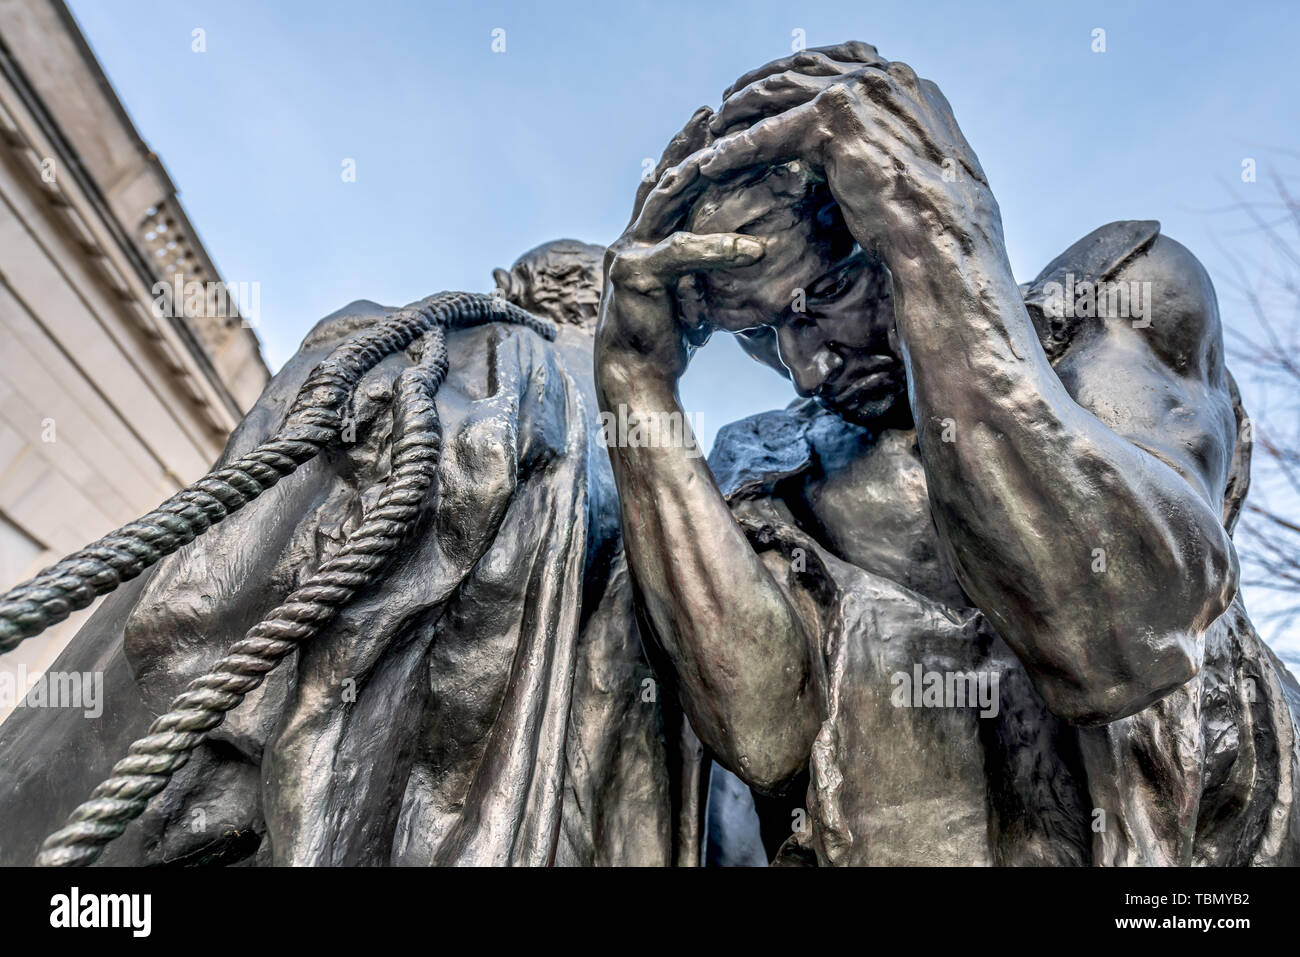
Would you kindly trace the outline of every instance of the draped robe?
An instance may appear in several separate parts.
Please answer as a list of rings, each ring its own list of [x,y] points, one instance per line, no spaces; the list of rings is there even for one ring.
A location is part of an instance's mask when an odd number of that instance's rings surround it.
[[[437,477],[420,521],[376,586],[357,595],[321,632],[289,656],[207,739],[148,809],[104,855],[102,863],[263,863],[303,865],[568,864],[667,864],[699,861],[699,746],[642,654],[620,541],[614,483],[597,423],[589,333],[564,325],[554,344],[521,327],[495,325],[449,333],[450,371],[436,399],[444,437]],[[339,548],[390,472],[392,384],[413,359],[400,352],[363,376],[341,444],[311,461],[259,498],[109,597],[54,664],[53,670],[105,672],[105,708],[101,718],[22,708],[0,728],[0,862],[29,864],[38,846],[174,697]],[[221,461],[232,459],[274,433],[311,368],[348,337],[389,311],[359,300],[320,322],[233,434]]]

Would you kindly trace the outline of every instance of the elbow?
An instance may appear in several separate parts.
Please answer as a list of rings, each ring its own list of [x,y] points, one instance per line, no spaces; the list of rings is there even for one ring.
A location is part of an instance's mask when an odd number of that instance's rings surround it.
[[[1136,714],[1159,701],[1194,678],[1199,671],[1196,659],[1190,655],[1182,655],[1159,673],[1153,672],[1109,683],[1094,683],[1088,687],[1067,692],[1045,693],[1049,709],[1060,718],[1072,724],[1083,726],[1095,726],[1108,724]]]
[[[1200,672],[1204,633],[1230,607],[1237,594],[1240,572],[1235,549],[1226,534],[1205,536],[1208,546],[1189,559],[1173,564],[1165,587],[1146,608],[1130,608],[1131,622],[1121,629],[1128,634],[1116,645],[1124,650],[1114,656],[1120,667],[1103,669],[1099,676],[1078,676],[1069,690],[1057,693],[1058,706],[1051,709],[1064,719],[1079,725],[1098,725],[1116,721],[1145,709],[1193,679]]]
[[[1088,673],[1074,671],[1068,675],[1038,676],[1036,684],[1050,710],[1059,717],[1073,724],[1087,726],[1103,725],[1128,717],[1156,703],[1197,676],[1201,668],[1203,647],[1200,631],[1183,629],[1163,630],[1145,623],[1132,630],[1102,658],[1093,655]]]
[[[1197,525],[1168,531],[1164,537],[1163,556],[1147,562],[1152,586],[1139,592],[1144,609],[1133,609],[1134,613],[1145,611],[1146,623],[1165,632],[1189,632],[1200,635],[1230,607],[1237,593],[1240,576],[1239,562],[1232,542],[1225,529],[1207,512]]]
[[[727,735],[726,747],[717,753],[720,762],[752,789],[768,798],[787,795],[806,767],[819,724],[808,715],[809,720],[790,721],[789,712],[780,725],[768,719],[761,725],[750,724],[743,726],[750,730],[739,730]]]
[[[798,753],[779,753],[772,749],[762,751],[755,748],[741,747],[730,760],[721,762],[750,788],[766,797],[781,797],[789,792],[807,763],[809,752]]]
[[[1199,633],[1204,631],[1230,607],[1237,594],[1240,581],[1240,566],[1233,544],[1226,534],[1222,534],[1210,549],[1203,563],[1204,570],[1201,577],[1190,590],[1193,616],[1187,626]]]

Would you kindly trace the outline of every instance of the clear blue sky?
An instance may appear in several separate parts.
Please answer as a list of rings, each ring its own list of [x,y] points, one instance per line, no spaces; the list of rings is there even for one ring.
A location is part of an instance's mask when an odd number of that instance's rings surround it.
[[[489,290],[490,270],[540,242],[563,236],[609,243],[625,224],[644,158],[656,157],[696,106],[717,105],[722,90],[743,71],[791,51],[792,30],[803,30],[810,47],[856,38],[875,44],[886,57],[904,60],[944,89],[999,198],[1013,266],[1022,282],[1084,232],[1114,219],[1151,218],[1201,256],[1217,280],[1227,276],[1227,254],[1258,261],[1257,239],[1222,208],[1261,195],[1273,170],[1295,176],[1300,122],[1300,4],[1199,2],[980,3],[962,2],[625,2],[474,3],[197,0],[70,0],[71,7],[140,132],[166,163],[192,220],[227,281],[261,283],[261,334],[271,366],[282,364],[315,320],[356,297],[401,304],[441,289]],[[687,409],[702,409],[702,439],[730,420],[789,401],[791,388],[720,335],[696,360],[682,391]],[[1259,183],[1240,183],[1244,157],[1257,159]],[[341,181],[343,159],[356,160],[356,183]],[[491,52],[493,29],[505,29],[506,52]],[[1240,316],[1219,282],[1225,321]],[[1092,52],[1094,28],[1106,30],[1106,53]],[[191,52],[195,28],[205,30],[206,53]]]

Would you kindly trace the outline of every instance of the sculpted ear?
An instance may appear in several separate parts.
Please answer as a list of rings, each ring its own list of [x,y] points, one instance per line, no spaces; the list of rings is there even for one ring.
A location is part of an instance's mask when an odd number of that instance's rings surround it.
[[[493,278],[505,298],[509,300],[512,294],[511,283],[512,278],[509,272],[500,268],[494,268],[492,272]]]

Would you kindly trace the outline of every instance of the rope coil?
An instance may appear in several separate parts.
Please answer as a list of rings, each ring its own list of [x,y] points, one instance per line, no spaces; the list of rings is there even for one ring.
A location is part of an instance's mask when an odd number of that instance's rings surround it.
[[[12,647],[138,574],[255,498],[338,438],[342,420],[338,410],[348,408],[359,379],[385,357],[423,337],[423,357],[399,376],[395,387],[391,474],[380,496],[338,552],[241,639],[207,673],[193,680],[115,766],[111,773],[69,817],[67,825],[46,839],[36,860],[39,866],[84,866],[92,863],[165,786],[198,746],[292,650],[318,633],[357,592],[372,584],[415,523],[436,471],[442,440],[434,399],[448,371],[445,330],[499,320],[523,326],[553,340],[555,327],[496,297],[444,292],[406,307],[339,347],[315,368],[300,391],[282,429],[271,439],[223,469],[215,470],[143,517],[60,562],[0,598],[0,650]]]
[[[524,326],[551,340],[556,334],[553,326],[498,297],[455,292],[437,294],[403,308],[340,346],[313,370],[298,394],[282,428],[276,435],[223,468],[217,469],[167,499],[154,510],[62,560],[0,596],[0,653],[7,652],[136,576],[250,502],[312,458],[339,436],[343,417],[359,379],[385,357],[404,348],[435,327],[468,327],[496,320]]]

